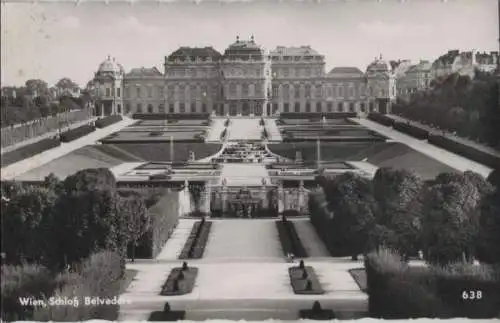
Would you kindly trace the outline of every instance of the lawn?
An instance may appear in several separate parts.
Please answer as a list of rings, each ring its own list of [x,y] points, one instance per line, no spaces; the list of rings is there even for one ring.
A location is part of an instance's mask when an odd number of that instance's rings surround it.
[[[367,290],[367,281],[366,272],[364,268],[356,268],[354,269],[350,269],[349,272],[359,287],[361,291],[365,292],[366,294]]]

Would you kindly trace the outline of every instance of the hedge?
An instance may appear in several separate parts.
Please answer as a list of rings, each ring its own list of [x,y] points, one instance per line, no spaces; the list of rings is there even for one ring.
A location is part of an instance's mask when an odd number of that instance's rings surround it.
[[[183,295],[191,293],[195,285],[196,280],[198,273],[198,268],[192,267],[187,267],[187,264],[186,267],[177,267],[172,269],[170,273],[161,290],[160,295],[165,296],[174,296]]]
[[[357,117],[357,113],[355,112],[338,112],[326,113],[318,112],[304,113],[300,112],[302,113],[280,113],[280,119],[316,119],[320,118],[320,119],[324,117],[328,119],[336,119],[349,118],[353,118]]]
[[[498,277],[492,274],[488,277],[479,273],[486,271],[486,267],[467,264],[457,264],[458,267],[476,266],[476,273],[454,273],[451,267],[436,269],[425,267],[411,267],[402,261],[398,255],[384,249],[368,255],[365,259],[365,266],[367,277],[367,290],[369,297],[369,312],[372,317],[388,319],[429,318],[445,318],[458,317],[481,318],[494,318],[500,314],[500,285]],[[462,291],[479,291],[483,291],[482,300],[462,300]]]
[[[115,123],[122,121],[123,119],[121,115],[112,115],[95,121],[95,126],[98,128],[103,128]]]
[[[313,267],[309,266],[304,266],[302,261],[300,266],[288,268],[289,275],[290,279],[290,283],[293,289],[295,294],[302,295],[319,295],[325,293],[317,277]]]
[[[61,142],[57,139],[47,138],[11,151],[5,153],[1,155],[1,161],[2,167],[4,167],[36,155],[53,148],[60,146]]]
[[[213,223],[203,220],[195,222],[188,238],[185,243],[180,255],[179,255],[178,259],[197,259],[202,258],[208,239],[212,224]]]
[[[81,270],[73,283],[67,284],[55,293],[54,297],[61,298],[74,299],[78,299],[78,306],[61,306],[48,304],[48,306],[36,308],[34,312],[34,321],[82,321],[94,319],[111,320],[116,320],[118,317],[119,306],[116,301],[122,290],[122,280],[124,272],[122,266],[122,258],[116,253],[105,251],[91,256],[82,263]],[[113,300],[114,304],[107,302],[103,304],[94,303],[88,304],[84,304],[85,299],[89,298],[103,300]]]
[[[149,259],[155,258],[161,251],[166,242],[171,236],[179,221],[178,206],[178,192],[171,191],[164,194],[153,206],[148,209],[151,219],[151,230],[148,232],[140,239],[136,248],[136,259],[144,258]]]
[[[368,119],[386,126],[393,127],[395,123],[395,120],[389,116],[378,113],[370,113],[367,118],[369,118]]]
[[[292,254],[296,257],[303,258],[308,257],[307,253],[297,233],[292,221],[287,220],[284,218],[286,220],[276,220],[276,227],[278,232],[278,236],[281,243],[282,249],[285,256]]]
[[[403,133],[404,133],[421,140],[425,140],[429,138],[429,131],[420,127],[416,125],[403,122],[395,122],[393,126],[394,128],[395,129]]]
[[[171,114],[153,113],[143,114],[145,113],[136,113],[132,115],[133,120],[134,119],[145,120],[162,120],[167,119],[186,120],[191,119],[189,120],[198,119],[209,119],[210,115],[209,113],[186,113],[182,114],[178,113]]]
[[[441,135],[429,134],[428,142],[434,145],[452,152],[465,157],[482,164],[492,168],[500,168],[500,156],[497,154],[490,153],[468,145],[464,143],[455,140]]]
[[[91,133],[96,130],[94,126],[88,125],[85,125],[78,127],[62,133],[60,134],[60,138],[61,142],[70,142],[80,138]]]

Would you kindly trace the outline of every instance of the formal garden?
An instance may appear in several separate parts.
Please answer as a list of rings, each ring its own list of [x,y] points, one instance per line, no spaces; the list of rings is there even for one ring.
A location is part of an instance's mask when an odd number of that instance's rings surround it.
[[[97,318],[117,320],[119,306],[112,304],[78,307],[49,306],[45,307],[21,306],[18,297],[28,295],[36,299],[48,299],[52,297],[83,298],[90,295],[109,299],[120,296],[133,278],[135,272],[125,269],[125,259],[154,258],[164,245],[178,223],[178,192],[167,189],[156,188],[135,190],[131,189],[117,189],[116,179],[108,169],[87,169],[79,172],[61,181],[50,175],[42,184],[31,185],[14,182],[2,182],[2,226],[4,230],[2,248],[2,299],[5,303],[2,307],[2,319],[11,320],[71,321]]]
[[[354,261],[360,255],[365,255],[365,268],[351,271],[352,276],[369,296],[369,311],[371,316],[390,319],[402,318],[435,317],[443,318],[458,317],[491,318],[500,315],[500,223],[498,216],[500,207],[498,171],[492,173],[487,181],[475,173],[442,173],[433,180],[424,181],[411,172],[383,168],[378,170],[372,181],[349,172],[330,179],[318,178],[321,187],[312,193],[309,202],[312,223],[333,257],[351,256]],[[411,266],[411,260],[422,258],[429,266]]]

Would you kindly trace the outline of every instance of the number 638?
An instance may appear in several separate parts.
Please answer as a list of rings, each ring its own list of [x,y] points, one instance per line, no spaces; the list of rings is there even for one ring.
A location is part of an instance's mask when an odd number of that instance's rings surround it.
[[[463,291],[462,294],[462,299],[467,300],[478,300],[482,298],[482,293],[480,290],[474,291],[475,290],[471,290],[469,291]]]

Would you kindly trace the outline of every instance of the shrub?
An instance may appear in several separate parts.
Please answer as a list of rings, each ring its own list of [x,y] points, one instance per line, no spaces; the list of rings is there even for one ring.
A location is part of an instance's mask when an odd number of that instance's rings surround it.
[[[282,221],[276,221],[276,226],[284,255],[292,254],[297,257],[303,258],[308,256],[306,251],[297,233],[292,221],[287,220],[284,216]]]
[[[12,164],[41,153],[47,150],[60,146],[61,142],[57,139],[47,138],[11,151],[5,153],[1,155],[1,162],[2,168]]]
[[[90,125],[84,125],[74,129],[64,132],[60,134],[60,138],[61,142],[70,142],[80,138],[91,133],[91,132],[95,131],[95,127]]]
[[[103,128],[123,120],[122,116],[120,115],[112,115],[95,121],[95,126],[98,128]]]
[[[170,296],[183,295],[191,293],[194,287],[198,273],[198,269],[194,267],[190,267],[186,270],[177,267],[172,269],[168,277],[161,290],[160,295],[165,296]]]
[[[395,122],[395,120],[394,119],[382,114],[376,113],[371,113],[368,115],[368,119],[376,122],[386,126],[390,127],[394,126]]]
[[[315,272],[313,267],[309,266],[305,266],[303,269],[299,267],[290,267],[288,271],[289,271],[290,282],[295,294],[305,294],[309,295],[316,294],[325,294]]]
[[[112,299],[119,296],[122,290],[122,278],[123,276],[122,259],[120,255],[112,252],[105,251],[93,255],[81,263],[81,271],[72,284],[67,284],[55,293],[55,297],[72,299],[76,298],[80,301],[79,306],[65,306],[49,305],[46,307],[36,309],[34,313],[34,320],[41,321],[81,321],[94,319],[113,320],[117,320],[119,307],[117,304],[106,304],[94,305],[82,304],[86,297],[105,299]]]
[[[2,320],[12,321],[19,320],[33,320],[33,306],[24,306],[20,304],[19,299],[21,297],[36,299],[42,299],[51,296],[54,290],[57,286],[57,282],[48,269],[42,266],[36,265],[10,266],[4,264],[1,268],[1,298],[2,302],[1,313]]]
[[[414,124],[411,124],[403,122],[395,122],[393,126],[394,128],[395,129],[418,139],[423,140],[428,139],[429,135],[429,131],[425,129]]]

